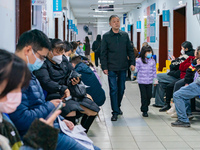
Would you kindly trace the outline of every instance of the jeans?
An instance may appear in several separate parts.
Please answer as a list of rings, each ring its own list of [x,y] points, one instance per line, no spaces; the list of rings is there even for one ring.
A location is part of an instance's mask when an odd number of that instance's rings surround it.
[[[141,105],[142,103],[140,110],[141,108],[141,112],[148,112],[148,106],[150,105],[150,101],[152,96],[152,84],[139,84],[141,99]]]
[[[175,92],[179,90],[179,89],[185,85],[184,79],[180,79],[182,80],[177,81],[175,84],[173,92]]]
[[[63,149],[72,150],[90,150],[88,149],[79,143],[69,136],[65,134],[61,131],[60,130],[58,137],[57,145],[56,150],[65,150]],[[60,129],[59,125],[57,121],[54,122],[54,127]],[[101,149],[95,146],[94,147],[95,150],[99,150]]]
[[[121,102],[123,98],[125,88],[126,74],[126,70],[122,71],[108,71],[108,78],[110,91],[110,95],[112,111],[113,111],[112,114],[119,114],[120,112]]]
[[[157,75],[157,78],[159,82],[167,83],[171,83],[177,80],[178,80],[178,79],[172,76],[168,75],[166,74],[168,73],[161,73]]]
[[[180,90],[176,91],[173,95],[173,99],[175,104],[176,110],[178,117],[179,120],[183,122],[189,122],[189,120],[187,116],[186,109],[191,109],[189,108],[190,106],[190,99],[194,98],[195,97],[200,95],[200,85],[199,85],[194,82],[192,83],[187,86],[182,87]]]

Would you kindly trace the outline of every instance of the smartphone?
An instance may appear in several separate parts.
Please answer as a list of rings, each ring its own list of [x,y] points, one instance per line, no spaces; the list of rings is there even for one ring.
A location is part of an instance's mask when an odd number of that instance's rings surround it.
[[[172,61],[174,59],[171,57],[172,56],[168,54],[168,56],[169,56]]]
[[[62,109],[63,105],[63,102],[61,101],[56,108],[53,109],[50,113],[45,119],[46,120],[48,120],[52,115],[55,111]]]

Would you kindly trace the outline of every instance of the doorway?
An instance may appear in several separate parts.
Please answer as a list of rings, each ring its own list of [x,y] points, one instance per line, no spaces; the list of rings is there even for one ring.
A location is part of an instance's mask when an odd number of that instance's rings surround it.
[[[182,6],[184,7],[174,9],[173,14],[174,12],[173,27],[174,27],[173,30],[173,54],[175,57],[179,57],[180,55],[181,45],[185,40],[186,42],[186,6]]]
[[[32,1],[28,0],[16,0],[15,2],[16,10],[15,8],[16,20],[16,44],[18,40],[20,35],[26,31],[31,30],[31,13]]]
[[[58,38],[58,18],[55,18],[55,38]]]
[[[131,40],[133,43],[133,29],[134,25],[131,25]]]
[[[66,31],[66,24],[65,21],[66,23],[65,15],[63,15],[63,41],[65,41]]]
[[[141,33],[139,32],[137,32],[137,49],[139,53],[140,51],[140,45]]]
[[[162,71],[163,67],[165,67],[166,66],[165,61],[166,60],[168,59],[168,27],[164,27],[163,24],[163,17],[164,16],[160,15],[159,20],[159,71]]]

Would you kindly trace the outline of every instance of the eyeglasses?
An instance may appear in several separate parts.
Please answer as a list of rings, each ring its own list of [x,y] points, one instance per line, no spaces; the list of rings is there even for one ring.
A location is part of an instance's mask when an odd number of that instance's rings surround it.
[[[35,50],[33,48],[33,51],[39,55],[39,59],[43,61],[47,60],[46,59],[46,56],[44,56],[39,53]]]

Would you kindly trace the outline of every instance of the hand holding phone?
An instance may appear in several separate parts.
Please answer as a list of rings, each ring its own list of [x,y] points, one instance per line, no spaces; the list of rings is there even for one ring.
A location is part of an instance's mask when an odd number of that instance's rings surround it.
[[[46,120],[47,120],[58,110],[62,109],[63,105],[63,102],[61,101],[56,108],[53,109],[50,113],[45,119]]]

